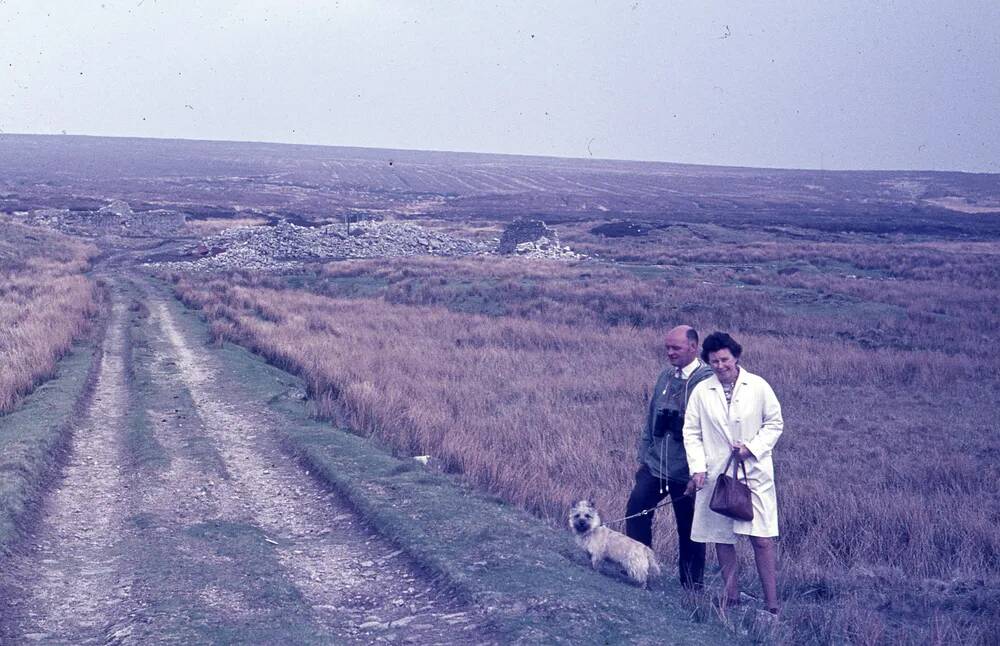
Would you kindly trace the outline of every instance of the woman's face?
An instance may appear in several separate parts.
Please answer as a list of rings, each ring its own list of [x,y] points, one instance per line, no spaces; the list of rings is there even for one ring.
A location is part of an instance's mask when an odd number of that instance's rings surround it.
[[[733,383],[736,379],[738,372],[738,359],[736,359],[728,348],[724,348],[708,354],[708,362],[720,382],[725,383]]]

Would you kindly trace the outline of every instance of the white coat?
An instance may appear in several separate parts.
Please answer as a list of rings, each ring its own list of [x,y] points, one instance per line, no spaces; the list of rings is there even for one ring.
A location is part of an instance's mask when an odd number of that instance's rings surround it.
[[[741,367],[735,384],[731,402],[728,406],[722,386],[715,375],[699,383],[692,392],[686,409],[683,436],[690,474],[707,472],[705,487],[696,495],[695,510],[691,537],[695,542],[735,543],[738,535],[769,537],[778,535],[777,505],[771,452],[784,427],[780,405],[770,385],[762,378],[749,372]],[[717,478],[724,468],[731,452],[732,445],[742,442],[753,455],[745,461],[754,513],[753,521],[735,520],[712,511],[709,506]]]

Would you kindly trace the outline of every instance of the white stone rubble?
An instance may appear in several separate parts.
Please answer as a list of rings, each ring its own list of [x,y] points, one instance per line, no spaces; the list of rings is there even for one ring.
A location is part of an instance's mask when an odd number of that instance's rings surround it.
[[[455,237],[408,222],[361,221],[350,225],[332,224],[316,227],[299,226],[282,220],[278,225],[234,227],[186,247],[184,252],[193,258],[186,260],[152,263],[148,266],[187,271],[265,270],[276,271],[296,271],[309,262],[357,258],[397,257],[421,255],[446,256],[490,255],[497,254],[498,240],[478,241]],[[513,255],[529,258],[576,260],[584,256],[545,237],[519,244]]]
[[[534,241],[524,242],[517,244],[514,250],[514,254],[522,257],[536,259],[577,260],[584,259],[584,255],[573,251],[571,248],[562,245],[556,240],[551,240],[544,236]]]

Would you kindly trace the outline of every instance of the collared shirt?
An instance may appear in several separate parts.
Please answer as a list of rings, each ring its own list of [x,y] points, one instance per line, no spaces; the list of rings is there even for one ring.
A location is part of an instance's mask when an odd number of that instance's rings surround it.
[[[686,379],[690,378],[691,374],[700,366],[700,361],[697,357],[691,361],[691,362],[681,369],[681,374],[682,378]]]
[[[697,357],[682,368],[673,367],[673,375],[675,379],[678,377],[686,381],[690,378],[693,373],[702,363]],[[665,396],[670,386],[669,380],[664,386],[662,393]],[[687,395],[687,390],[685,386],[685,402]],[[678,371],[681,373],[678,375]]]

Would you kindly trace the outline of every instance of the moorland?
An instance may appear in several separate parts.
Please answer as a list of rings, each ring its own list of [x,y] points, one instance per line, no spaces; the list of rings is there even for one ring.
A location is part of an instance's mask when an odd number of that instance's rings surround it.
[[[71,321],[85,321],[98,300],[85,266],[141,270],[145,261],[180,260],[207,235],[235,226],[274,227],[283,222],[311,228],[355,219],[411,223],[435,232],[479,240],[496,238],[511,220],[524,216],[544,220],[584,260],[563,262],[488,255],[351,259],[308,258],[290,271],[186,271],[183,263],[147,266],[205,318],[217,344],[238,343],[304,380],[315,414],[372,437],[400,456],[431,455],[440,469],[558,526],[570,501],[591,495],[609,517],[621,517],[635,467],[634,445],[651,385],[663,363],[662,332],[678,323],[728,331],[745,343],[745,365],[771,382],[784,408],[786,431],[775,452],[782,529],[780,592],[786,604],[781,624],[759,626],[751,614],[744,620],[752,635],[784,643],[988,643],[999,627],[993,610],[1000,599],[996,426],[1000,363],[991,347],[1000,323],[1000,176],[956,173],[799,171],[275,145],[1,135],[0,212],[6,212],[5,238],[40,235],[18,224],[43,209],[65,209],[86,216],[119,199],[136,211],[182,212],[186,225],[169,233],[109,231],[47,247],[66,250],[45,265],[74,291]],[[61,311],[67,306],[10,269],[4,300],[31,295]],[[671,562],[671,519],[659,514],[656,549]],[[73,325],[63,336],[31,333],[51,344],[47,357],[58,357],[67,339],[82,335]],[[34,374],[20,371],[11,402],[52,370],[44,367]],[[24,266],[11,243],[3,262]],[[744,567],[744,588],[754,591],[753,567]],[[8,336],[20,323],[2,322]]]

